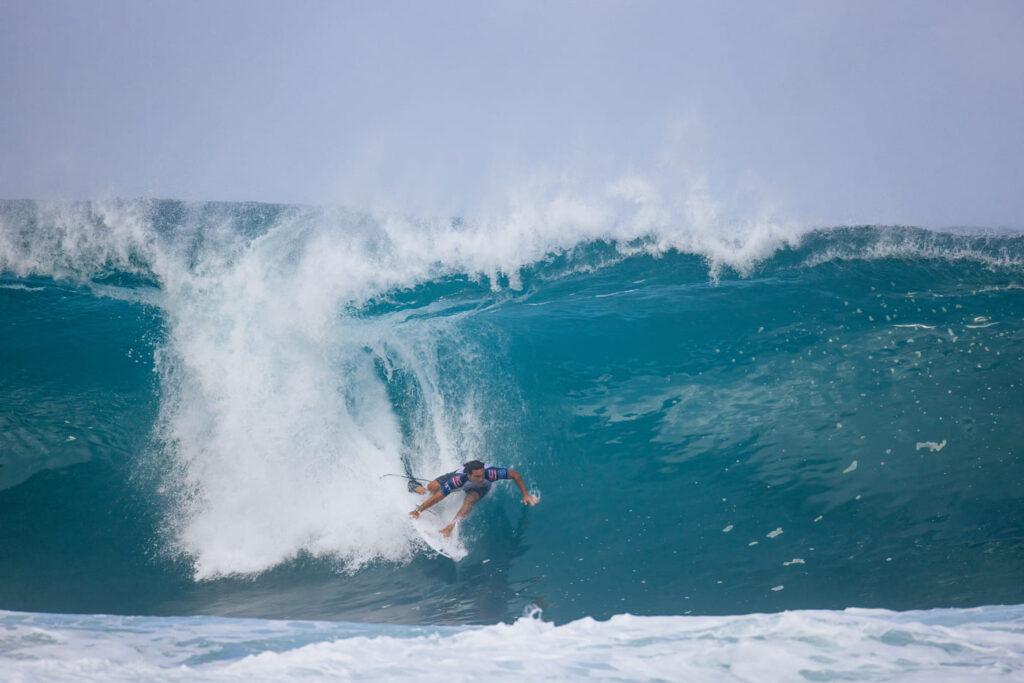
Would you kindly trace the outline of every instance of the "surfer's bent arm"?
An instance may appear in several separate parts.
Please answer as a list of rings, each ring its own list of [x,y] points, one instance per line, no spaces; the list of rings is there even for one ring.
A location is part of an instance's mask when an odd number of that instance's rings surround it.
[[[522,478],[518,472],[510,469],[508,472],[508,478],[513,480],[520,490],[524,504],[535,505],[539,502],[539,499],[529,493],[525,484]]]
[[[420,513],[426,510],[438,502],[446,496],[442,491],[437,491],[429,498],[408,514],[414,517],[418,517]]]
[[[415,509],[408,514],[413,517],[418,517],[421,513],[437,503],[455,490],[462,488],[468,480],[464,474],[458,473],[448,477],[444,483],[439,485],[437,478],[428,484],[428,489],[433,490],[433,495]]]

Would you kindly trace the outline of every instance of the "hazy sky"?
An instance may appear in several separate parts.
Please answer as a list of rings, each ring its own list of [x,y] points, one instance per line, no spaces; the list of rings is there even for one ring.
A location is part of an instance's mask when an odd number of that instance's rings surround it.
[[[697,182],[738,215],[766,202],[790,217],[816,222],[863,222],[1024,228],[1024,3],[971,1],[799,2],[323,2],[1,0],[0,9],[0,198],[81,198],[150,196],[195,199],[371,204],[384,201],[422,210],[469,211],[522,186],[600,188],[626,175],[645,178],[668,193]]]

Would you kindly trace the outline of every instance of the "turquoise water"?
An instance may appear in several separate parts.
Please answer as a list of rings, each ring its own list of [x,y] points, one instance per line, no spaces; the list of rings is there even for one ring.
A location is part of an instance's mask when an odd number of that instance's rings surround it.
[[[409,624],[491,624],[515,619],[533,604],[555,623],[617,615],[717,615],[856,607],[902,610],[1024,603],[1024,426],[1024,238],[874,227],[742,232],[717,240],[689,229],[651,231],[619,226],[555,231],[378,217],[298,207],[160,202],[45,204],[7,202],[0,212],[0,608],[31,612],[231,616]],[[512,484],[499,484],[462,528],[469,556],[457,564],[430,554],[410,532],[403,514],[415,504],[393,472],[433,477],[473,457],[516,468],[543,500],[527,510]]]

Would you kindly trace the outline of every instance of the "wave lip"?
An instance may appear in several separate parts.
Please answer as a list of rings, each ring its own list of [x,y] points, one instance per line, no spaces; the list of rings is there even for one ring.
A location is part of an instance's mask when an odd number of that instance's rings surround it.
[[[624,179],[588,196],[564,194],[517,201],[496,211],[458,218],[361,213],[344,209],[244,203],[191,203],[163,200],[132,200],[73,202],[0,201],[0,273],[41,276],[94,284],[108,280],[156,286],[172,296],[210,295],[230,284],[257,286],[286,278],[294,287],[316,287],[316,294],[358,306],[376,297],[451,276],[466,276],[499,287],[521,288],[523,272],[598,243],[611,246],[610,262],[636,254],[659,256],[672,252],[700,256],[713,280],[726,270],[745,275],[794,250],[802,254],[806,266],[843,259],[928,258],[977,261],[1019,269],[1024,260],[1020,233],[989,231],[936,231],[904,226],[824,226],[762,217],[726,221],[700,196],[671,201],[639,179]]]

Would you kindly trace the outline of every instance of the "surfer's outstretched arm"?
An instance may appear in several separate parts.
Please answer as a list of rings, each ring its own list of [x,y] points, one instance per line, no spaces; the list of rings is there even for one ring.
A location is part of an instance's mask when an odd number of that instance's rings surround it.
[[[468,515],[471,511],[476,502],[480,500],[480,496],[475,492],[468,492],[465,497],[463,504],[453,520],[449,525],[439,530],[442,536],[447,537],[451,534],[459,520]]]
[[[521,491],[523,503],[531,506],[536,505],[539,501],[539,499],[529,493],[525,484],[522,478],[518,472],[514,470],[509,470],[508,473],[509,478],[513,480]]]

